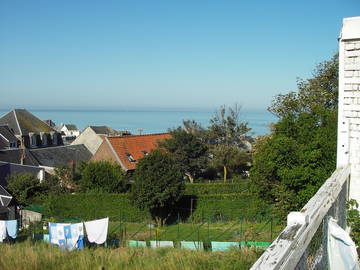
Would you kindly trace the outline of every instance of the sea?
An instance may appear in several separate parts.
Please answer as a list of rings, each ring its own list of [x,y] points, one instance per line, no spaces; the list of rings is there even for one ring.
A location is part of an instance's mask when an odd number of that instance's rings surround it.
[[[213,116],[216,110],[125,110],[45,110],[27,109],[33,114],[41,120],[51,119],[56,125],[65,124],[75,124],[80,131],[90,125],[95,125],[99,126],[106,125],[118,130],[127,130],[134,134],[139,134],[162,133],[167,132],[171,129],[176,128],[182,125],[183,120],[195,120],[204,127],[209,126],[209,121]],[[278,121],[276,117],[270,113],[264,110],[249,110],[247,111],[241,111],[239,119],[246,122],[251,129],[250,135],[255,136],[264,135],[270,132],[269,128],[269,124]],[[1,109],[0,116],[2,116],[11,110]]]

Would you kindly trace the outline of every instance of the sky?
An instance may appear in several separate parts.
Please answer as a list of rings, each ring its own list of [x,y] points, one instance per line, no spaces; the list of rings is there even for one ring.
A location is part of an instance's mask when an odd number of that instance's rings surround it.
[[[0,0],[0,109],[22,108],[35,109],[194,109],[204,110],[216,108],[223,104],[230,105],[238,102],[246,110],[266,110],[275,95],[295,90],[297,77],[308,78],[317,63],[331,58],[338,50],[338,39],[343,17],[360,16],[360,0],[247,1],[175,0],[114,1],[68,0],[57,1],[39,0]]]

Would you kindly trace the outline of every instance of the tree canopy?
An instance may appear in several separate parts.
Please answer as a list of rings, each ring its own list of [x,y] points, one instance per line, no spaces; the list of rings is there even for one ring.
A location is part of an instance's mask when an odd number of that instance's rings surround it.
[[[337,55],[329,61],[325,61],[316,67],[312,78],[305,80],[300,80],[298,84],[298,91],[283,95],[278,95],[268,109],[279,117],[279,121],[274,124],[272,133],[258,141],[253,159],[253,167],[250,172],[254,190],[267,202],[276,204],[278,212],[282,215],[291,210],[298,210],[307,202],[330,175],[336,166],[337,96],[338,91],[337,84]]]
[[[160,150],[153,150],[150,154],[139,160],[134,176],[134,182],[132,188],[132,200],[137,207],[149,210],[152,215],[158,223],[162,225],[171,214],[173,205],[180,199],[185,188],[183,178],[183,173],[181,168],[174,158],[167,152]]]
[[[208,148],[206,144],[193,134],[186,131],[186,130],[179,127],[179,128],[173,130],[169,133],[173,136],[171,138],[161,141],[159,144],[160,147],[164,147],[169,153],[171,153],[177,162],[181,167],[184,173],[189,179],[192,184],[195,177],[199,176],[204,169],[206,168],[208,160]]]
[[[82,171],[82,176],[79,182],[81,189],[85,191],[90,190],[96,190],[104,192],[114,193],[118,193],[125,192],[127,188],[127,180],[124,172],[120,166],[110,161],[98,161],[94,162],[90,162]]]

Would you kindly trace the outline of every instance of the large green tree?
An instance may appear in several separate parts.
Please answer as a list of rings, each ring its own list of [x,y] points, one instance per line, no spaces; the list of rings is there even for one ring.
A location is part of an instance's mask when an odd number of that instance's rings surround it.
[[[191,133],[179,127],[179,128],[173,130],[169,133],[173,136],[171,138],[161,141],[159,144],[160,147],[164,147],[169,153],[171,153],[177,162],[181,166],[184,173],[192,184],[194,182],[194,178],[200,175],[202,171],[206,168],[208,159],[208,149],[207,145],[203,142],[198,137]]]
[[[120,166],[110,161],[97,161],[88,163],[82,171],[82,177],[79,183],[81,189],[85,191],[92,190],[97,190],[102,192],[117,193],[125,192],[127,188],[127,180],[124,172]]]
[[[326,179],[330,176],[336,165],[337,95],[338,91],[337,84],[338,77],[337,73],[338,59],[335,55],[331,60],[322,63],[316,67],[312,78],[299,81],[297,92],[277,96],[268,110],[279,116],[279,121],[273,125],[273,130],[271,134],[261,139],[256,146],[256,151],[253,157],[253,167],[250,172],[254,190],[264,199],[271,203],[276,203],[278,214],[283,215],[290,210],[299,210],[314,194]]]
[[[148,155],[140,160],[137,166],[134,176],[134,183],[132,187],[132,200],[137,207],[149,210],[159,225],[163,225],[172,212],[174,204],[181,198],[185,187],[183,179],[183,171],[172,155],[162,150],[154,150]]]

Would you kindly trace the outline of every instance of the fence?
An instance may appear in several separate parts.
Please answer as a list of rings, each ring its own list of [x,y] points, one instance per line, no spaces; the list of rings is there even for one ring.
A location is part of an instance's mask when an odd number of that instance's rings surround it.
[[[144,221],[139,221],[126,218],[124,215],[110,217],[107,246],[112,247],[127,246],[131,246],[135,243],[141,242],[143,245],[151,246],[151,243],[159,243],[163,241],[169,241],[173,242],[175,247],[181,246],[179,244],[185,241],[203,244],[204,249],[210,249],[212,243],[232,243],[240,247],[256,246],[262,248],[267,247],[272,241],[274,236],[278,234],[284,225],[272,217],[265,217],[255,216],[252,218],[242,217],[227,219],[219,219],[215,220],[209,217],[198,220],[183,222],[179,216],[178,221],[172,224],[160,227],[157,227],[152,219]],[[43,235],[47,235],[47,223],[45,219],[41,222],[33,223],[24,234],[30,235],[37,240],[43,239]],[[82,219],[76,218],[57,218],[52,220],[53,222],[72,223],[82,222]]]
[[[348,198],[349,188],[350,166],[337,169],[318,191],[299,212],[293,212],[289,214],[286,227],[266,250],[263,254],[252,267],[251,270],[306,269],[327,269],[327,251],[326,247],[327,235],[327,222],[329,217],[335,218],[340,226],[345,228],[346,222],[346,202]]]

